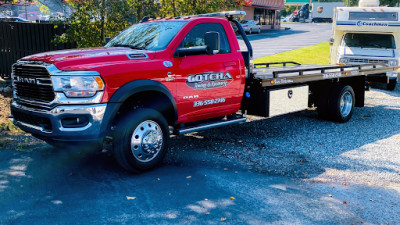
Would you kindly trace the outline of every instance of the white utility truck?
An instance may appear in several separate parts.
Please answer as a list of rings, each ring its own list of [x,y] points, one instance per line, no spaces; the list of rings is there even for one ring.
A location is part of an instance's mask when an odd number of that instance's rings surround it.
[[[296,15],[292,16],[291,21],[296,22],[313,22],[317,23],[322,22],[327,22],[331,23],[333,21],[334,13],[334,9],[337,7],[343,7],[345,6],[343,2],[315,2],[317,3],[312,3],[311,8],[309,4],[309,3],[304,4],[298,11]]]
[[[312,22],[318,23],[321,22],[331,22],[333,21],[334,13],[334,9],[337,7],[343,7],[345,6],[343,2],[314,2],[316,3],[312,3],[310,18]]]
[[[358,7],[337,7],[335,10],[335,15],[333,23],[331,43],[330,60],[331,64],[354,65],[359,64],[382,63],[394,67],[398,66],[399,62],[400,32],[399,7],[379,7],[379,0],[361,0]],[[394,90],[398,77],[397,69],[390,72],[379,74],[370,75],[367,77],[369,82],[383,82],[387,84],[387,90]]]

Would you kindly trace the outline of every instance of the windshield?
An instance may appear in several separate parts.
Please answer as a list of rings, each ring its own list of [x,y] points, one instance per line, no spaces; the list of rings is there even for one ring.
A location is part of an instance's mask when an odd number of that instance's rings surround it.
[[[389,34],[369,34],[351,33],[347,33],[344,38],[344,42],[345,46],[350,47],[371,48],[382,48],[395,49],[395,43],[393,35]]]
[[[132,26],[118,35],[109,42],[105,47],[129,47],[133,49],[150,50],[156,51],[165,49],[171,41],[180,30],[188,21],[173,21],[175,22],[167,21],[162,21],[160,22],[140,23]]]
[[[250,21],[244,20],[240,21],[241,24],[245,24],[249,22]]]

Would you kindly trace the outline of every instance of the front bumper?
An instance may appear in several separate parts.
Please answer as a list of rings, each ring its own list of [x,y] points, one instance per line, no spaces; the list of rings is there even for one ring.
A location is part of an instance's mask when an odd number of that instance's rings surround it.
[[[47,139],[65,141],[97,141],[101,138],[100,133],[102,121],[106,110],[107,104],[78,105],[62,106],[58,106],[50,110],[45,110],[30,108],[20,105],[16,102],[12,100],[11,107],[11,112],[13,116],[14,124],[23,130],[32,134],[37,137],[45,140]],[[67,124],[63,121],[70,121],[75,118],[77,118],[78,124]],[[79,118],[84,118],[85,123],[79,124]]]

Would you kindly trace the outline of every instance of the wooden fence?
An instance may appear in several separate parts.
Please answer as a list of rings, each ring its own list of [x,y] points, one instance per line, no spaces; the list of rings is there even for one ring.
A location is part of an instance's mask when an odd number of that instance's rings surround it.
[[[10,78],[12,64],[22,57],[42,52],[49,51],[75,48],[76,44],[69,43],[63,44],[55,44],[51,41],[55,38],[55,35],[62,35],[65,31],[64,26],[57,26],[53,24],[28,23],[14,22],[0,22],[0,76],[4,79]]]

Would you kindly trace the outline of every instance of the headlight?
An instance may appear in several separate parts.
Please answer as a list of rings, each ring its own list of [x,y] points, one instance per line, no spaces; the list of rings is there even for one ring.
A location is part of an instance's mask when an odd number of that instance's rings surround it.
[[[349,62],[349,58],[340,58],[339,62],[342,63],[348,63]]]
[[[397,66],[398,65],[398,61],[396,60],[389,60],[388,63],[389,66]]]
[[[91,97],[95,95],[97,91],[104,90],[104,83],[100,76],[52,76],[53,85],[56,92],[63,92],[68,97]]]

